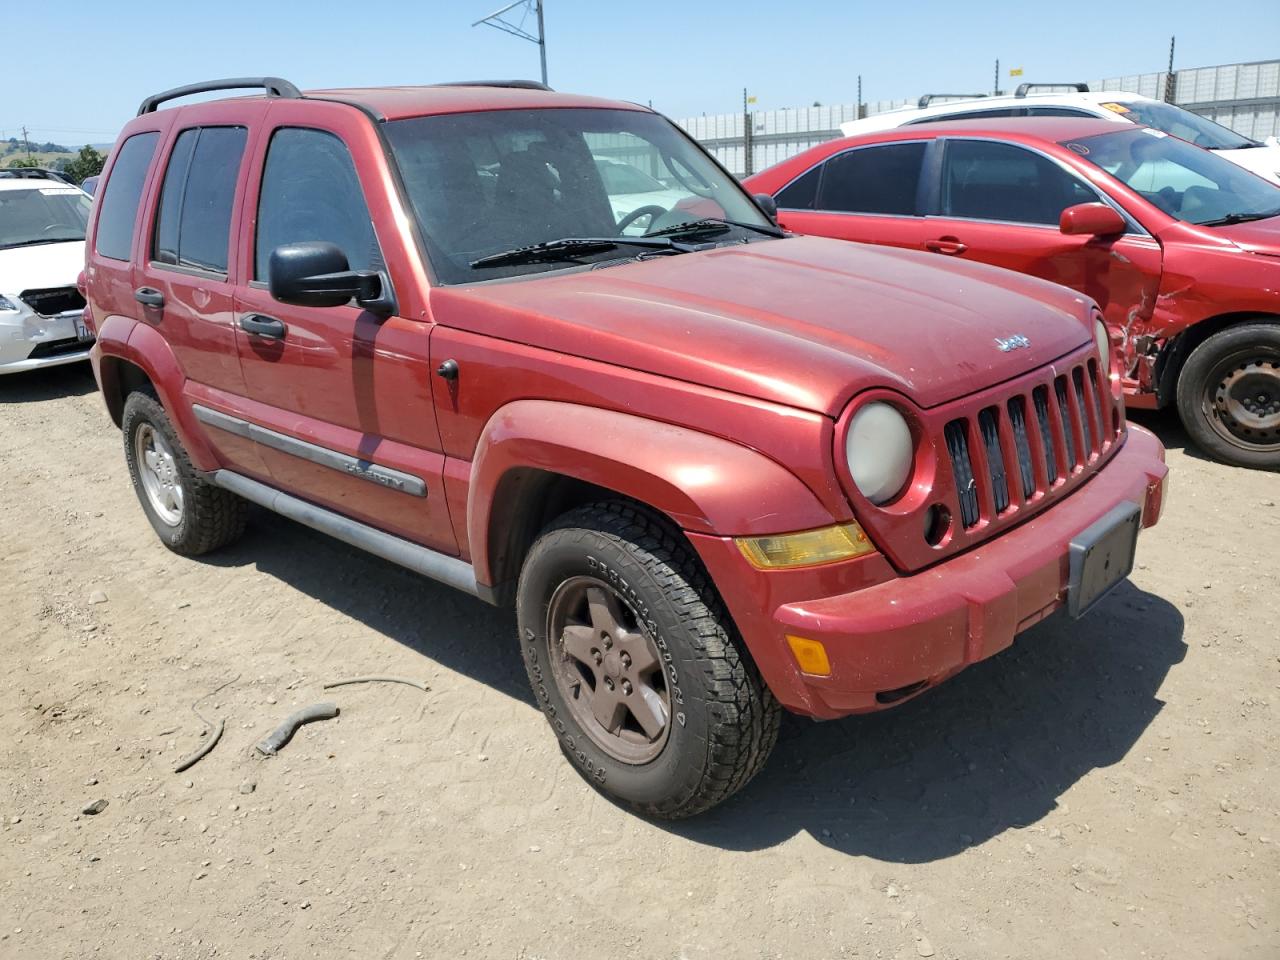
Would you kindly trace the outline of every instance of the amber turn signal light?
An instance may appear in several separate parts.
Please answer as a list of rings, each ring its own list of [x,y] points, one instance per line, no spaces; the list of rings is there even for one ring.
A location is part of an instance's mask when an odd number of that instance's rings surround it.
[[[813,566],[852,558],[874,552],[874,548],[860,526],[855,521],[844,524],[796,533],[770,536],[737,538],[736,543],[744,556],[756,569],[771,569]]]
[[[818,676],[829,676],[831,672],[831,665],[825,648],[821,642],[787,634],[786,639],[800,669],[803,673]]]

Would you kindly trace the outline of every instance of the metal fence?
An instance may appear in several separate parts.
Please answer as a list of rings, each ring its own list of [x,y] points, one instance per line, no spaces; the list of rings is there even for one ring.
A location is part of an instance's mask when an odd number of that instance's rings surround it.
[[[859,117],[857,103],[707,115],[676,121],[738,177],[764,169],[801,152],[814,145],[841,136],[839,124]],[[1175,71],[1171,101],[1259,141],[1270,136],[1280,136],[1280,60],[1186,69]],[[1158,72],[1106,78],[1089,82],[1090,89],[1123,91],[1164,100],[1168,91],[1168,73]],[[872,101],[862,105],[863,117],[914,104],[914,99]]]

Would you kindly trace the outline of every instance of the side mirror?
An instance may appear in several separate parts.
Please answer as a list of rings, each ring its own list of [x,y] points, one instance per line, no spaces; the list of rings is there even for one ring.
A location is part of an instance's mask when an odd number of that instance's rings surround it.
[[[1063,210],[1060,216],[1060,231],[1066,235],[1112,236],[1124,233],[1128,226],[1123,216],[1112,207],[1100,202],[1076,204]]]
[[[383,275],[370,271],[351,271],[346,256],[338,246],[330,242],[313,241],[281,245],[271,252],[268,267],[268,287],[273,298],[285,303],[303,306],[322,307],[342,306],[354,298],[361,306],[375,312],[389,313],[393,310],[389,297],[384,295]]]
[[[777,225],[778,221],[777,207],[773,196],[763,193],[753,194],[753,199],[774,225]]]

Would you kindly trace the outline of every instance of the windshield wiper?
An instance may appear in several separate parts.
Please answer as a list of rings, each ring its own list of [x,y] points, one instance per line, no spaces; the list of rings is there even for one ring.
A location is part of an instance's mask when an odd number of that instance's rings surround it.
[[[472,268],[496,267],[510,265],[543,263],[573,260],[584,255],[612,250],[624,245],[638,247],[673,250],[681,253],[694,251],[696,247],[655,236],[630,238],[624,237],[607,238],[581,237],[563,238],[512,249],[479,258],[470,262]]]
[[[1222,217],[1206,221],[1200,221],[1197,225],[1206,226],[1230,225],[1272,218],[1280,215],[1280,207],[1274,210],[1261,212],[1235,212],[1226,214]]]
[[[724,233],[731,227],[737,227],[761,233],[777,238],[784,238],[786,233],[777,227],[753,224],[721,218],[703,218],[689,221],[645,234],[646,237],[659,237],[689,233]]]

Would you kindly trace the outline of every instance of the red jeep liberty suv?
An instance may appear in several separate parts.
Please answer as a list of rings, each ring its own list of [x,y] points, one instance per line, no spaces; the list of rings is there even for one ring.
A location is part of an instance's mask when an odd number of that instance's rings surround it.
[[[239,536],[251,501],[495,604],[515,605],[521,652],[537,699],[572,763],[596,786],[654,816],[691,816],[732,795],[763,765],[776,739],[781,707],[824,719],[898,703],[1008,646],[1018,632],[1062,607],[1078,617],[1130,571],[1138,531],[1159,519],[1166,472],[1160,443],[1124,420],[1119,371],[1093,302],[1065,288],[990,267],[788,234],[680,129],[650,110],[515,82],[301,92],[282,79],[254,78],[192,85],[148,98],[113,150],[88,229],[85,287],[97,339],[92,362],[143,509],[164,544],[181,555],[203,554]],[[624,163],[667,187],[640,207],[608,192]],[[157,110],[187,93],[259,87],[264,94]]]

